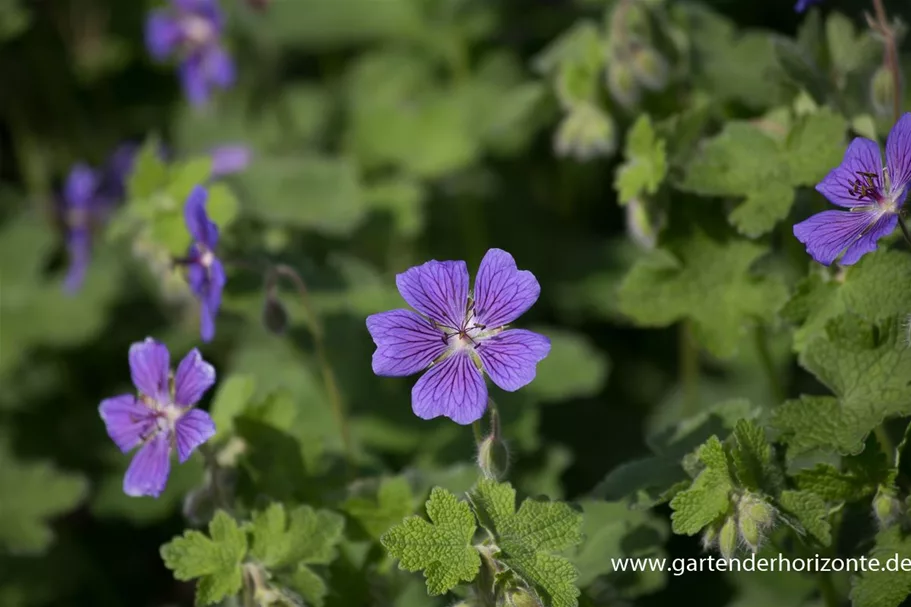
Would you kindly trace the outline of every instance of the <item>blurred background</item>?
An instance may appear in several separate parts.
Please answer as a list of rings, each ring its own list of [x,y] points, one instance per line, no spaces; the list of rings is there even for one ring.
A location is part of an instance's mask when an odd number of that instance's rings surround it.
[[[790,394],[807,378],[792,374],[788,335],[771,333],[768,349],[745,348],[730,361],[704,357],[694,376],[692,354],[676,329],[635,329],[616,311],[614,290],[628,267],[654,244],[655,228],[639,204],[619,205],[614,182],[627,130],[644,111],[661,120],[703,98],[716,119],[753,118],[791,98],[792,91],[776,66],[770,39],[820,27],[823,15],[840,10],[860,28],[867,3],[826,0],[824,11],[798,16],[790,0],[643,1],[645,21],[617,12],[622,0],[224,0],[223,44],[236,65],[237,83],[200,106],[187,102],[173,61],[153,61],[143,40],[146,18],[161,3],[117,0],[0,0],[0,607],[52,605],[192,605],[192,585],[175,582],[160,560],[157,548],[187,526],[185,496],[202,481],[202,465],[195,460],[176,468],[161,499],[129,498],[120,489],[128,459],[108,439],[96,409],[101,399],[131,390],[126,350],[147,335],[168,343],[174,360],[197,345],[218,370],[219,383],[203,402],[208,408],[229,377],[254,399],[281,396],[294,404],[286,428],[307,453],[340,453],[341,435],[328,403],[308,313],[291,282],[267,293],[263,263],[286,263],[303,277],[349,417],[353,439],[365,469],[413,472],[426,482],[466,488],[474,478],[472,432],[445,419],[422,422],[409,410],[412,380],[373,377],[366,315],[402,306],[393,275],[429,259],[466,259],[472,275],[488,247],[505,248],[542,283],[541,300],[516,324],[550,335],[554,348],[531,386],[513,395],[494,390],[513,457],[510,479],[525,493],[572,499],[590,493],[618,464],[649,453],[643,438],[677,419],[686,397],[709,403],[741,396],[762,407],[776,402],[756,357],[771,356]],[[228,145],[239,162],[212,185],[229,277],[215,341],[200,345],[197,308],[179,271],[168,265],[187,245],[176,202],[212,168],[207,161]],[[90,260],[79,288],[65,289],[72,224],[62,185],[76,164],[85,162],[106,180],[107,196],[92,222]],[[733,581],[710,575],[638,580],[618,600],[661,606],[685,593],[706,605],[723,605],[737,592]],[[370,605],[427,605],[431,600],[375,591]],[[673,537],[661,549],[672,555],[698,554],[695,539]],[[276,478],[292,500],[311,490],[302,479]],[[741,605],[768,606],[771,594],[741,590]],[[775,245],[807,261],[785,228]],[[667,538],[666,510],[660,510],[653,529]],[[143,216],[153,198],[163,211]],[[631,55],[623,37],[638,37]]]

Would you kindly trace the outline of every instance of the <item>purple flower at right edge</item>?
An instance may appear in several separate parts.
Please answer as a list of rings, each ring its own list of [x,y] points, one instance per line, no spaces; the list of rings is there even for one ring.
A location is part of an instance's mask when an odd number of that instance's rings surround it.
[[[224,17],[217,0],[171,0],[171,8],[151,12],[146,22],[145,36],[148,50],[155,60],[163,61],[175,53],[179,54],[181,62],[179,72],[182,85],[187,98],[193,105],[200,106],[207,102],[213,88],[226,89],[233,85],[236,77],[234,63],[219,42],[224,28]]]
[[[839,263],[843,265],[853,265],[865,254],[875,250],[879,239],[890,234],[895,228],[911,182],[911,114],[905,114],[894,126],[888,136],[886,147],[886,168],[883,167],[879,145],[869,139],[857,138],[849,145],[841,165],[832,171],[815,188],[833,203],[849,210],[845,211],[823,211],[794,226],[794,233],[798,240],[806,245],[807,252],[819,263],[829,266],[843,253]]]
[[[798,0],[795,6],[794,10],[799,13],[805,12],[810,6],[819,3],[823,0]]]
[[[202,186],[196,186],[189,195],[184,210],[186,226],[194,241],[190,247],[187,256],[183,261],[187,268],[190,288],[200,302],[201,339],[207,343],[215,337],[215,321],[221,302],[222,292],[226,282],[226,277],[223,264],[215,255],[219,234],[218,226],[209,219],[206,210],[207,192]]]
[[[124,477],[123,490],[128,495],[157,497],[163,492],[169,476],[171,451],[176,448],[180,463],[184,463],[195,449],[210,439],[215,433],[215,424],[209,414],[193,407],[214,383],[216,375],[213,366],[203,360],[198,350],[192,350],[182,359],[172,379],[170,371],[170,356],[166,346],[148,337],[145,341],[132,344],[129,351],[129,362],[132,380],[139,394],[124,394],[101,401],[99,412],[109,436],[124,454],[139,447]]]
[[[428,369],[412,389],[412,409],[419,418],[428,419],[445,416],[462,425],[470,424],[484,416],[488,398],[483,372],[498,386],[507,391],[515,391],[531,382],[536,374],[536,365],[549,354],[551,345],[547,337],[527,330],[506,328],[534,304],[540,293],[539,283],[531,272],[518,270],[513,256],[499,249],[490,249],[481,262],[474,287],[473,297],[469,295],[469,276],[465,261],[430,261],[396,276],[396,282],[400,295],[419,313],[402,309],[371,315],[366,320],[368,330],[377,347],[372,359],[373,372],[381,376],[407,376]]]

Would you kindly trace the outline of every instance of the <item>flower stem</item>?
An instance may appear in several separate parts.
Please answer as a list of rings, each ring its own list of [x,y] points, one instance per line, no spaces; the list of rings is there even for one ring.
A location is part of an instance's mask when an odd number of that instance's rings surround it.
[[[776,405],[781,404],[785,399],[785,393],[780,380],[769,348],[767,332],[765,326],[760,324],[755,327],[754,332],[754,339],[758,355],[764,372],[768,382],[771,397]]]
[[[289,278],[296,286],[312,333],[317,360],[321,374],[340,433],[346,457],[349,464],[353,463],[354,455],[346,409],[343,399],[339,390],[337,380],[328,356],[324,337],[323,328],[309,298],[309,293],[302,279],[294,269],[283,264],[273,266],[272,271],[277,275]]]
[[[876,17],[875,28],[883,38],[885,47],[884,52],[884,65],[891,75],[893,82],[893,113],[896,123],[901,116],[902,102],[902,81],[896,35],[889,23],[885,8],[882,0],[872,0]]]
[[[472,423],[472,427],[475,441],[477,446],[480,446],[483,440],[483,433],[481,425],[480,420],[477,420]]]
[[[880,424],[874,428],[874,434],[880,444],[881,448],[885,455],[890,466],[895,464],[896,451],[895,447],[885,428],[884,424]]]
[[[221,481],[221,467],[213,450],[210,445],[205,443],[199,446],[199,451],[203,458],[206,467],[210,475],[213,495],[216,503],[216,507],[230,513],[232,509],[231,506],[231,501],[226,490]]]
[[[690,321],[684,320],[679,327],[678,343],[679,349],[679,365],[680,381],[683,391],[683,412],[685,416],[694,414],[698,410],[699,386],[699,354],[692,336]]]

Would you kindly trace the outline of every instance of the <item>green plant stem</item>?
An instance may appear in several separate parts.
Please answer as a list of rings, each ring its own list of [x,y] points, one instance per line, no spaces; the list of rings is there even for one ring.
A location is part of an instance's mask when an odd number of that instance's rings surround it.
[[[765,326],[760,324],[755,327],[754,332],[754,339],[757,351],[762,367],[767,379],[771,396],[775,404],[781,404],[785,399],[785,393],[772,357],[768,341],[768,336]]]
[[[874,433],[882,449],[885,454],[890,465],[895,464],[895,448],[893,443],[886,430],[884,425],[880,424],[874,428]]]
[[[337,380],[329,359],[325,343],[323,329],[318,316],[312,305],[307,288],[303,281],[294,269],[284,265],[277,265],[272,269],[276,274],[287,277],[295,283],[312,333],[317,360],[325,388],[329,397],[331,407],[339,429],[346,458],[349,464],[353,464],[354,458],[353,446],[351,438],[350,427],[344,402],[338,387]]]
[[[699,395],[699,353],[692,336],[690,322],[686,320],[679,325],[678,345],[679,349],[679,365],[680,381],[683,391],[683,410],[684,416],[690,416],[697,412]]]
[[[884,65],[891,75],[893,82],[893,110],[894,120],[897,122],[901,116],[902,102],[902,80],[898,49],[895,33],[889,23],[885,8],[882,0],[872,0],[876,17],[875,27],[883,38],[884,44]]]
[[[474,422],[473,421],[472,426],[474,437],[475,443],[479,447],[483,440],[483,433],[481,425],[480,420],[478,420]]]
[[[817,582],[821,597],[826,607],[841,607],[843,602],[840,597],[838,592],[834,585],[831,575],[827,572],[820,572],[817,576]]]
[[[212,489],[217,508],[230,512],[232,511],[231,501],[227,492],[221,482],[220,472],[221,468],[213,449],[210,445],[205,443],[199,446],[199,451],[202,456],[211,478]]]

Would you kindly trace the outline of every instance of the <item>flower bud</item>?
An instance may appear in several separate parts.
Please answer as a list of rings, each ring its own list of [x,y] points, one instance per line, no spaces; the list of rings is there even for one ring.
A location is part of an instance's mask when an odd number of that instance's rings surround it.
[[[646,88],[652,90],[659,90],[664,87],[667,82],[668,70],[668,66],[666,61],[657,51],[650,47],[646,46],[642,46],[633,50],[631,56],[631,63],[632,71],[639,83]]]
[[[277,296],[269,292],[266,296],[263,308],[262,319],[265,326],[270,332],[279,335],[283,334],[287,330],[288,324],[288,315],[285,308]]]
[[[606,80],[608,89],[612,97],[622,106],[629,109],[638,103],[640,95],[640,91],[636,75],[633,71],[631,64],[626,60],[617,57],[610,61],[606,70]]]
[[[592,70],[585,63],[569,61],[561,65],[556,80],[556,92],[561,104],[564,109],[572,109],[576,104],[593,102],[596,97],[598,84],[598,69]]]
[[[725,521],[719,533],[718,544],[719,550],[723,558],[728,559],[732,558],[737,546],[737,526],[734,517],[728,517]]]
[[[498,480],[504,477],[509,467],[509,453],[505,444],[501,438],[492,434],[482,440],[478,448],[478,465],[485,477],[492,480]]]
[[[585,104],[575,106],[559,125],[555,137],[554,144],[555,152],[560,156],[571,156],[581,161],[586,161],[598,156],[612,154],[616,148],[616,136],[614,123],[610,117],[592,104]]]
[[[705,527],[701,539],[701,544],[704,551],[709,551],[713,549],[718,541],[720,526],[717,522]]]
[[[525,589],[511,589],[504,594],[503,604],[502,602],[503,607],[543,607],[542,603],[535,596]]]
[[[876,113],[881,114],[888,114],[893,107],[894,97],[896,93],[894,83],[891,72],[884,66],[880,66],[873,75],[870,86],[870,92],[871,102]]]
[[[659,223],[652,216],[649,209],[649,205],[638,198],[634,198],[625,205],[627,231],[632,240],[643,249],[650,250],[655,248],[659,227]]]
[[[873,501],[873,509],[874,515],[881,528],[885,528],[896,522],[903,515],[903,509],[901,501],[897,499],[894,489],[882,486],[879,486],[877,493]]]
[[[753,552],[757,551],[764,537],[765,532],[775,523],[776,509],[761,498],[747,492],[739,501],[737,511],[737,519],[741,538]]]

